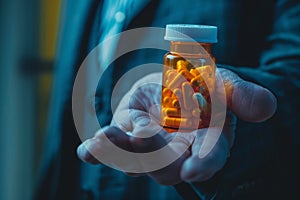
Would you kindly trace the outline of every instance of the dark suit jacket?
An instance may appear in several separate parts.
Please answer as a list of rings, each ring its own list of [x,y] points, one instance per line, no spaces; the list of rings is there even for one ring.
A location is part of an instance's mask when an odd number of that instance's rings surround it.
[[[253,124],[239,121],[234,145],[229,159],[225,167],[210,180],[202,183],[193,183],[194,189],[205,198],[213,196],[217,199],[275,199],[281,197],[286,199],[296,194],[299,176],[299,155],[300,136],[297,126],[299,122],[300,100],[299,90],[300,86],[300,4],[299,0],[249,0],[183,1],[153,0],[137,13],[124,29],[149,26],[163,27],[170,23],[187,23],[216,25],[219,29],[219,42],[213,49],[220,67],[225,67],[239,74],[244,79],[258,83],[271,90],[278,99],[278,110],[273,118],[263,123]],[[55,75],[53,90],[53,97],[50,112],[48,134],[46,141],[47,146],[37,191],[36,199],[174,199],[179,197],[172,187],[159,186],[147,177],[137,178],[130,178],[119,172],[104,166],[93,166],[80,162],[76,156],[76,148],[80,142],[74,126],[72,115],[71,102],[72,87],[77,70],[84,58],[99,42],[100,28],[102,1],[84,0],[85,1],[73,0],[64,2],[62,14],[61,32],[56,60]],[[108,78],[113,78],[111,88],[122,74],[131,68],[140,64],[154,62],[161,63],[164,52],[152,50],[144,50],[130,53],[118,59],[108,71]],[[96,107],[99,113],[105,113],[99,120],[101,124],[109,124],[111,113],[105,102],[109,102],[109,96],[99,88]],[[105,78],[99,82],[105,83]]]

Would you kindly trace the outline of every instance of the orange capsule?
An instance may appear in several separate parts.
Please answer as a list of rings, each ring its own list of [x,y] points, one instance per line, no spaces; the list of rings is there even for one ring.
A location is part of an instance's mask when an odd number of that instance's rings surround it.
[[[164,70],[164,72],[163,72],[165,76],[168,76],[169,74],[172,70]]]
[[[176,63],[176,67],[177,71],[186,70],[187,72],[187,65],[186,61],[182,60],[180,60]]]
[[[184,77],[189,81],[193,79],[195,77],[187,70],[182,70],[181,72]]]
[[[182,93],[180,89],[178,88],[176,88],[176,90],[175,88],[173,92],[176,98],[181,98],[182,97]]]
[[[202,73],[203,72],[208,72],[206,73],[211,74],[213,71],[213,69],[211,65],[204,65],[206,66],[199,67]]]
[[[197,67],[190,71],[194,71],[192,72],[198,75],[196,76],[201,75],[203,76],[203,73],[207,73],[210,77],[211,76],[213,72],[211,66],[200,66],[202,67]]]
[[[180,104],[178,100],[177,101],[176,99],[172,101],[172,106],[176,108],[180,108]]]
[[[200,73],[198,69],[193,68],[193,69],[190,70],[190,72],[193,76],[197,77],[196,76],[200,75]]]
[[[204,71],[204,72],[201,73],[202,78],[206,81],[210,78],[210,77],[209,73]]]
[[[183,81],[184,83],[185,79],[183,76],[182,70],[181,72],[177,74],[174,78],[174,79],[169,82],[168,87],[169,89],[174,90],[175,88],[180,86]]]
[[[191,80],[191,84],[194,86],[199,86],[203,83],[203,79],[201,75],[199,75],[197,76]]]
[[[168,80],[172,80],[177,74],[178,73],[174,70],[169,70],[168,75],[167,73],[167,78]]]
[[[212,74],[213,70],[211,66],[209,65],[204,65],[206,66],[202,66],[191,69],[190,72],[191,73],[195,76],[197,76],[203,73],[204,72],[209,73],[207,74]]]
[[[166,88],[164,88],[163,91],[163,96],[170,96],[172,93],[170,89]]]
[[[183,102],[184,108],[187,110],[191,110],[195,105],[194,106],[193,95],[193,89],[189,83],[187,82],[186,82],[182,84],[182,88]]]
[[[169,105],[171,103],[172,99],[173,98],[168,97],[164,97],[163,100],[163,104],[165,105]]]
[[[165,126],[176,127],[184,126],[185,127],[190,128],[191,125],[192,127],[192,122],[193,124],[192,120],[185,118],[179,118],[169,117],[165,117]]]
[[[176,108],[166,108],[164,111],[167,116],[172,117],[180,117],[181,115],[180,110],[179,110]]]

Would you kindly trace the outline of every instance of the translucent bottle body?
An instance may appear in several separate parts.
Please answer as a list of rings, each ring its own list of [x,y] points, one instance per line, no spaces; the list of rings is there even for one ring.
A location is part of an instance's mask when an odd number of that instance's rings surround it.
[[[180,129],[181,131],[208,127],[210,121],[211,103],[210,94],[214,91],[215,83],[215,59],[211,54],[211,44],[207,43],[187,42],[183,42],[171,41],[171,51],[164,56],[164,66],[162,82],[162,103],[160,123],[167,131],[172,132]]]

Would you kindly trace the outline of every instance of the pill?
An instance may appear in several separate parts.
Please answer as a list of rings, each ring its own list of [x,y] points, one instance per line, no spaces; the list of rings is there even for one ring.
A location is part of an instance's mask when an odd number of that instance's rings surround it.
[[[170,75],[168,74],[173,70],[169,69],[165,69],[164,71],[164,75],[166,76]]]
[[[176,99],[172,101],[172,106],[176,108],[180,108],[180,104],[178,100],[177,101]]]
[[[181,85],[181,83],[185,81],[185,78],[183,77],[183,73],[182,71],[176,75],[172,81],[168,84],[168,88],[172,90],[173,90],[177,87]]]
[[[202,72],[206,72],[210,74],[211,73],[213,72],[213,67],[210,65],[206,65],[201,67],[200,67]]]
[[[168,97],[164,97],[163,100],[163,104],[166,105],[170,104],[172,99],[173,98]]]
[[[187,70],[187,66],[185,65],[187,65],[185,61],[183,60],[179,60],[176,65],[176,67],[177,71],[186,70]]]
[[[180,89],[178,88],[176,88],[176,90],[175,88],[173,92],[176,97],[177,98],[181,98],[182,97],[182,93]]]
[[[178,127],[182,126],[186,127],[190,127],[192,125],[192,121],[186,118],[179,118],[169,117],[165,117],[165,125],[168,126],[175,127],[173,126]]]
[[[172,72],[172,69],[164,69],[163,74],[166,79],[168,77],[170,72]]]
[[[195,76],[191,74],[188,70],[182,70],[181,72],[184,77],[189,81],[191,81]]]
[[[171,71],[171,69],[167,75],[167,80],[171,80],[174,79],[177,74],[178,73],[174,70]]]
[[[204,65],[206,66],[202,66],[191,69],[190,72],[191,73],[195,76],[197,76],[204,72],[209,73],[207,74],[212,74],[213,70],[211,66],[209,65]]]
[[[187,110],[191,110],[194,106],[193,101],[194,103],[193,98],[193,89],[189,83],[187,82],[186,82],[182,84],[182,88],[183,104],[185,109]]]
[[[165,109],[164,110],[166,115],[170,117],[180,117],[181,116],[180,112],[181,111],[176,108],[167,108]]]
[[[203,85],[205,85],[204,80],[203,80],[201,75],[199,75],[197,76],[190,81],[191,85],[195,87],[199,87]]]
[[[197,76],[201,74],[200,73],[199,70],[198,70],[194,68],[190,70],[190,72],[193,76]]]
[[[171,90],[167,89],[169,88],[164,88],[163,91],[163,95],[166,96],[170,96],[172,94]]]
[[[194,73],[194,70],[196,74],[197,72],[196,71],[200,72],[198,73],[202,75],[202,73],[207,72],[205,73],[212,74],[213,70],[211,66],[209,65],[204,65],[206,66],[196,67],[193,71]]]
[[[202,78],[206,81],[210,78],[210,77],[209,73],[204,71],[204,72],[201,73]]]

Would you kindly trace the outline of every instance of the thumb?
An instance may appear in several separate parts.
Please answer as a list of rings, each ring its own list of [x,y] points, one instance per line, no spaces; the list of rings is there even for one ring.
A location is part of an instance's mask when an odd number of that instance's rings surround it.
[[[275,96],[267,89],[254,83],[249,82],[242,79],[234,73],[226,69],[219,69],[224,83],[227,96],[227,102],[228,106],[237,116],[239,118],[246,121],[253,122],[261,122],[266,120],[273,116],[276,110],[277,106],[277,101]]]

